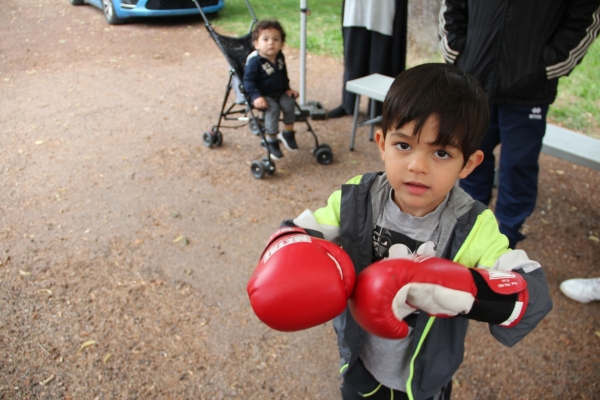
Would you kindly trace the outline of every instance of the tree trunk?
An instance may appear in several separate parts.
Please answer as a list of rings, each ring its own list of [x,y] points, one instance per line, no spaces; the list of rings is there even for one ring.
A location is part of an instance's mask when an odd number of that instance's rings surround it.
[[[441,4],[439,0],[409,0],[408,5],[408,42],[407,67],[413,66],[424,62],[433,61],[443,62],[438,43],[438,16]]]

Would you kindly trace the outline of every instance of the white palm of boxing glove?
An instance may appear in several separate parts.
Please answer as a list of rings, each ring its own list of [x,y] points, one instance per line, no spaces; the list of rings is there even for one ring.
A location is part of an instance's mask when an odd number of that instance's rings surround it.
[[[366,330],[378,336],[389,338],[402,338],[408,334],[408,325],[402,320],[419,308],[430,315],[440,317],[450,317],[461,315],[468,318],[511,327],[519,322],[525,311],[528,298],[526,280],[516,272],[496,271],[483,269],[467,268],[451,261],[434,257],[416,256],[412,259],[388,259],[379,261],[369,266],[357,276],[355,289],[349,304],[351,312],[359,324]]]

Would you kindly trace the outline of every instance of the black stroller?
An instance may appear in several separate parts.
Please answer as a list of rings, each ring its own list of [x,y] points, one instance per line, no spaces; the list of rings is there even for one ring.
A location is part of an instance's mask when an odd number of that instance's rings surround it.
[[[251,163],[251,174],[258,179],[263,178],[265,174],[272,175],[275,171],[275,164],[271,159],[271,155],[266,144],[265,131],[263,118],[255,115],[252,108],[251,103],[243,87],[243,75],[246,58],[254,49],[251,37],[251,32],[254,26],[258,21],[249,1],[245,0],[247,6],[253,19],[247,34],[239,37],[230,37],[218,34],[212,27],[197,0],[193,0],[204,20],[206,28],[224,55],[230,66],[229,79],[217,124],[203,133],[203,142],[208,148],[219,147],[222,143],[224,138],[219,128],[237,128],[248,125],[251,133],[260,136],[261,142],[268,155]],[[296,101],[296,122],[306,122],[307,130],[314,136],[315,146],[311,151],[319,164],[326,165],[332,163],[333,157],[331,146],[325,144],[319,144],[317,136],[308,121],[309,112],[301,109]],[[235,99],[228,107],[227,104],[232,88],[235,93]],[[222,125],[222,121],[237,121],[239,124],[226,126]]]

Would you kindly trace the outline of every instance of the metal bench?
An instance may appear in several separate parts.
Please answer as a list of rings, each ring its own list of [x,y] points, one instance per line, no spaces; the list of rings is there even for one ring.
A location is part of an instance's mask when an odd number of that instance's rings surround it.
[[[375,116],[375,101],[383,102],[388,91],[394,79],[390,77],[379,74],[374,74],[364,77],[348,81],[346,84],[346,91],[356,94],[355,106],[354,110],[351,137],[350,150],[354,151],[354,145],[357,126],[370,125],[370,139],[372,142],[374,135],[374,124],[381,121],[381,116]],[[367,96],[370,100],[370,116],[366,119],[359,122],[358,118],[361,95]]]
[[[600,140],[560,127],[548,123],[543,141],[542,152],[595,170],[600,170]],[[375,101],[383,101],[393,81],[393,78],[378,74],[373,74],[368,76],[346,82],[346,90],[356,94],[355,106],[351,133],[350,150],[354,150],[354,145],[357,127],[366,125],[370,125],[370,140],[373,141],[374,125],[381,121],[381,116],[375,116]],[[363,95],[370,99],[371,107],[370,115],[367,119],[360,121],[358,119],[360,100]]]
[[[542,152],[595,170],[600,170],[600,140],[560,127],[551,124],[547,124],[546,131],[543,141]]]

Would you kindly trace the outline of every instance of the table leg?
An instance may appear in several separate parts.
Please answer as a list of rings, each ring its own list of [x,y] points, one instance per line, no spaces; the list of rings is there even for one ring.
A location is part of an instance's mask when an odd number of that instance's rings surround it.
[[[358,123],[359,108],[361,95],[356,94],[355,104],[353,118],[353,122],[351,136],[350,151],[354,151],[354,146],[356,130]]]
[[[370,120],[372,121],[370,125],[370,136],[369,140],[372,141],[374,140],[374,127],[375,121],[374,123],[375,113],[375,108],[376,102],[373,98],[370,101]]]

